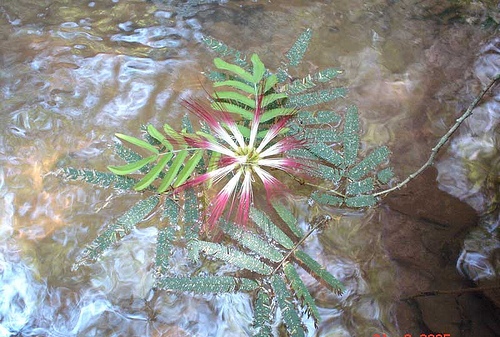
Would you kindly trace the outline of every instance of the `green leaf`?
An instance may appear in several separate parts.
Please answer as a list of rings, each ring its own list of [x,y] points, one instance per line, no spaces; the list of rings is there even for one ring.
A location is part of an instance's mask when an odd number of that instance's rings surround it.
[[[226,262],[232,265],[264,275],[268,275],[272,273],[273,269],[263,262],[238,250],[237,249],[220,244],[206,241],[193,240],[188,243],[191,258],[196,261],[197,257],[200,251],[205,253],[205,254]]]
[[[274,274],[271,278],[271,284],[276,298],[282,314],[285,325],[290,336],[305,336],[305,333],[302,327],[300,319],[298,315],[295,307],[292,302],[292,297],[283,279],[279,275]]]
[[[263,93],[269,92],[268,91],[272,88],[278,83],[278,79],[276,75],[272,75],[266,78]]]
[[[319,160],[320,158],[311,152],[306,149],[303,149],[299,148],[301,149],[297,149],[286,151],[287,155],[291,156],[291,157],[307,159],[314,160]]]
[[[244,69],[237,65],[229,63],[219,58],[215,58],[214,63],[217,68],[222,70],[226,70],[233,73],[249,83],[254,83],[253,80],[254,79],[253,75],[249,73]]]
[[[156,246],[155,267],[155,271],[157,276],[165,274],[170,268],[169,261],[171,254],[174,238],[175,240],[177,230],[175,225],[172,225],[165,228],[160,229],[158,233]]]
[[[320,142],[321,143],[314,143],[308,144],[308,148],[312,153],[321,158],[325,160],[331,164],[337,167],[342,167],[344,163],[344,160],[341,155],[325,144]]]
[[[137,182],[137,180],[129,177],[125,177],[119,176],[109,172],[102,172],[94,170],[84,169],[79,169],[71,167],[67,167],[61,169],[56,172],[57,175],[61,175],[63,178],[75,181],[84,181],[88,183],[94,184],[101,187],[110,187],[121,190],[132,190],[133,185]]]
[[[260,122],[265,122],[279,116],[285,116],[294,114],[296,110],[294,109],[279,107],[281,108],[276,108],[267,110],[262,114]]]
[[[164,124],[163,128],[164,128],[165,133],[177,143],[183,145],[185,144],[185,142],[182,136],[176,131],[168,124]]]
[[[324,165],[315,163],[314,168],[314,169],[309,172],[312,175],[336,184],[342,179],[343,174],[343,170],[337,168],[333,168],[329,166]]]
[[[159,150],[155,147],[147,142],[143,140],[130,136],[119,133],[116,133],[115,136],[132,144],[149,151],[157,155],[159,154]]]
[[[151,171],[146,174],[134,187],[135,190],[140,191],[150,186],[160,173],[165,167],[166,165],[172,157],[174,153],[169,153],[159,158],[158,162],[151,170]]]
[[[242,91],[252,95],[255,95],[255,88],[243,82],[235,80],[224,80],[226,81],[222,81],[213,83],[213,87],[229,86],[230,87],[241,90]]]
[[[377,173],[377,178],[381,184],[386,184],[393,178],[394,174],[391,168],[385,168]]]
[[[252,336],[257,337],[268,337],[272,335],[272,331],[271,329],[270,322],[272,318],[272,311],[274,311],[271,305],[271,300],[269,296],[265,290],[261,288],[258,292],[256,302],[255,300],[254,317],[253,326],[257,332]]]
[[[257,83],[261,82],[266,71],[265,65],[263,63],[260,59],[257,54],[253,54],[251,57],[251,61],[253,65],[253,83]]]
[[[177,178],[173,186],[175,188],[183,184],[191,175],[202,158],[203,154],[203,150],[196,150],[192,157],[186,162],[183,168],[177,176]]]
[[[177,153],[177,155],[168,169],[167,172],[163,178],[163,179],[158,188],[158,193],[162,193],[166,191],[170,186],[176,177],[179,170],[188,154],[188,150],[184,150]]]
[[[359,195],[361,196],[350,197],[345,200],[347,206],[349,207],[353,207],[357,208],[373,206],[376,202],[376,198],[372,195]]]
[[[183,218],[185,224],[184,229],[184,238],[188,241],[194,240],[198,238],[200,213],[199,210],[199,200],[194,189],[189,187],[184,193],[184,220]]]
[[[289,263],[285,263],[283,268],[286,276],[289,281],[290,286],[293,290],[296,297],[302,299],[309,312],[311,313],[317,323],[321,321],[321,317],[318,310],[314,300],[311,295],[306,286],[301,279],[299,275],[294,266]]]
[[[351,196],[369,193],[373,190],[374,186],[374,179],[370,177],[360,181],[353,181],[348,183],[346,190],[346,194]]]
[[[345,290],[344,285],[325,269],[317,262],[304,252],[299,250],[294,251],[294,255],[300,263],[303,268],[310,274],[319,281],[325,284],[331,290],[338,294],[340,294]]]
[[[212,108],[219,111],[224,111],[232,113],[239,115],[248,120],[252,120],[253,118],[253,112],[252,112],[232,103],[222,102],[215,102],[211,104]]]
[[[298,38],[287,53],[284,55],[288,58],[290,66],[297,66],[301,61],[308,47],[310,40],[312,36],[312,29],[306,29]]]
[[[359,120],[358,111],[355,106],[350,106],[346,112],[345,119],[343,140],[344,142],[344,158],[346,166],[350,166],[356,162],[359,146]]]
[[[344,88],[328,88],[330,89],[319,90],[314,92],[297,95],[291,96],[288,97],[287,106],[289,107],[300,108],[329,102],[336,99],[345,97],[348,91]]]
[[[387,147],[383,146],[378,148],[372,152],[367,156],[359,163],[352,168],[348,173],[348,177],[354,180],[358,180],[367,174],[370,170],[375,170],[377,166],[386,161],[388,156],[390,152]]]
[[[328,68],[318,72],[315,74],[311,75],[311,78],[316,81],[321,82],[328,82],[344,72],[340,69],[336,68]]]
[[[223,226],[224,232],[228,234],[232,238],[240,244],[263,257],[271,261],[276,262],[280,262],[284,257],[278,250],[256,235],[244,230],[240,228],[236,225],[232,223],[224,223]]]
[[[250,211],[250,217],[255,223],[259,227],[268,235],[273,239],[284,247],[288,249],[293,249],[294,245],[293,241],[280,229],[272,222],[266,214],[261,211],[257,209],[252,207]]]
[[[240,51],[230,47],[225,44],[225,43],[210,36],[206,36],[202,36],[202,41],[212,50],[218,54],[223,57],[229,56],[233,57],[235,63],[242,67],[246,67],[247,65],[245,58],[245,54]]]
[[[77,259],[72,269],[75,270],[80,266],[89,262],[94,262],[113,244],[124,237],[126,235],[134,228],[136,224],[143,220],[158,204],[159,200],[158,196],[152,196],[144,200],[138,202],[124,214],[118,218],[116,222],[108,226],[103,232],[99,234],[97,238],[88,246],[84,250]]]
[[[317,129],[310,128],[306,129],[302,129],[307,139],[310,139],[316,142],[321,143],[329,143],[340,142],[342,138],[340,136],[336,131],[336,130],[328,128],[322,129]],[[298,131],[301,132],[300,128]]]
[[[236,102],[247,106],[250,108],[255,109],[255,100],[241,94],[237,92],[231,91],[217,91],[214,95],[214,96],[217,100],[221,99],[222,100],[231,100]]]
[[[160,220],[163,221],[167,220],[169,224],[173,225],[177,225],[177,224],[179,220],[179,216],[180,208],[178,204],[174,199],[170,198],[166,198],[166,199],[163,206],[163,213]]]
[[[326,205],[337,206],[341,206],[344,201],[343,198],[325,193],[321,193],[321,192],[316,191],[311,194],[311,198],[315,201],[320,204]]]
[[[298,120],[301,124],[305,125],[320,124],[329,124],[330,127],[336,125],[340,123],[341,119],[340,115],[332,111],[320,111],[314,112],[304,111],[300,111],[296,116],[296,120]]]
[[[126,175],[134,172],[140,169],[146,165],[154,161],[159,156],[155,155],[146,158],[144,158],[136,162],[134,162],[121,166],[108,166],[107,168],[113,173],[117,175]]]
[[[153,125],[149,124],[147,127],[147,131],[149,135],[158,141],[163,145],[164,145],[167,150],[171,151],[173,150],[173,146],[172,145]]]
[[[303,234],[302,230],[298,227],[298,223],[297,220],[291,211],[287,208],[280,202],[273,202],[272,205],[280,217],[288,226],[293,233],[299,238],[300,238],[304,235]]]
[[[123,144],[119,142],[115,142],[115,146],[114,150],[116,154],[117,155],[126,162],[129,163],[135,162],[141,160],[143,157],[136,152],[127,147],[123,146]],[[140,170],[143,172],[144,168]]]
[[[214,293],[223,293],[243,291],[247,292],[252,291],[258,287],[258,283],[250,279],[225,276],[204,276],[202,277],[164,277],[159,279],[156,283],[156,287],[163,290],[172,291],[176,291],[193,292],[201,294]]]
[[[264,108],[276,101],[279,100],[281,100],[288,97],[289,96],[285,93],[270,93],[272,94],[265,95],[263,99],[261,104]],[[292,110],[292,111],[294,110],[290,109],[288,110]]]

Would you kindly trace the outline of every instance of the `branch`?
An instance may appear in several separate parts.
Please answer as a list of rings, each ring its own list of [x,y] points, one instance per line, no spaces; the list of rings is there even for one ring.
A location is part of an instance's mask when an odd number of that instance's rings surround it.
[[[309,236],[319,228],[323,226],[327,223],[332,219],[330,216],[325,216],[320,219],[317,222],[294,246],[286,255],[276,267],[270,275],[274,275],[278,271],[283,268],[283,264],[288,261],[290,257],[301,245]]]
[[[432,165],[435,158],[438,152],[463,122],[466,119],[471,116],[473,111],[484,96],[496,82],[500,80],[500,74],[497,74],[489,83],[480,93],[469,106],[465,112],[457,119],[455,123],[448,131],[438,142],[432,149],[431,153],[426,163],[413,173],[409,175],[406,179],[395,186],[386,190],[381,191],[373,194],[373,196],[378,196],[387,194],[393,191],[401,188],[416,177],[421,174],[424,170]]]

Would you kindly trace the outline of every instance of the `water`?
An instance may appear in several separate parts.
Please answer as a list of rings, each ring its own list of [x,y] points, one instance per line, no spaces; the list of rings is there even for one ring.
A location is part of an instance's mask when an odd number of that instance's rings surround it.
[[[175,124],[184,113],[179,97],[204,96],[202,71],[209,69],[213,55],[200,45],[200,33],[212,35],[238,49],[257,52],[270,68],[279,66],[277,61],[306,26],[314,30],[313,40],[299,75],[329,66],[339,66],[345,70],[339,84],[351,87],[349,102],[358,104],[362,116],[364,151],[385,143],[393,152],[392,161],[397,176],[404,177],[425,162],[431,148],[492,74],[499,71],[498,40],[492,38],[493,30],[480,28],[487,12],[481,5],[466,7],[450,18],[441,2],[336,1],[332,3],[307,1],[228,1],[195,7],[186,2],[114,1],[6,1],[0,5],[1,63],[0,200],[0,336],[246,336],[251,319],[251,299],[244,295],[194,296],[151,292],[156,229],[147,224],[133,231],[122,244],[93,266],[70,271],[76,256],[104,225],[109,223],[136,201],[138,195],[122,195],[83,184],[65,182],[49,173],[63,166],[88,167],[102,170],[113,161],[111,146],[114,132],[137,134],[140,124]],[[399,302],[400,292],[413,277],[406,278],[388,251],[387,238],[394,234],[383,230],[387,214],[372,210],[365,215],[347,212],[326,231],[308,239],[309,252],[345,283],[348,291],[341,297],[334,296],[310,279],[305,278],[317,300],[324,319],[314,336],[371,336],[384,333],[394,337],[406,332],[426,332],[420,317]],[[437,162],[441,187],[474,207],[483,216],[495,195],[495,185],[481,185],[497,169],[495,128],[499,111],[497,90],[476,112],[452,142],[448,154]],[[482,216],[484,227],[466,238],[458,267],[464,276],[475,281],[498,278],[498,262],[495,221]],[[477,236],[491,243],[486,250],[473,247]],[[307,218],[304,199],[298,199],[297,212]],[[430,290],[422,286],[412,291]],[[467,173],[472,164],[474,175]]]

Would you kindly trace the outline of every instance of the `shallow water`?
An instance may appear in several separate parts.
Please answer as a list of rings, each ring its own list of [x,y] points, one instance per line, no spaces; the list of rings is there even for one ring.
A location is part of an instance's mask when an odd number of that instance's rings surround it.
[[[0,167],[0,336],[246,336],[251,319],[251,300],[245,295],[197,296],[151,293],[154,245],[157,229],[142,225],[95,265],[70,271],[76,256],[104,225],[110,223],[140,196],[122,195],[84,184],[66,182],[51,174],[59,167],[70,166],[103,169],[113,160],[111,146],[114,133],[137,134],[141,124],[175,124],[185,112],[178,102],[180,97],[204,95],[202,71],[209,69],[213,56],[200,42],[201,33],[211,35],[240,50],[257,52],[272,69],[305,27],[312,27],[314,35],[299,76],[331,65],[345,69],[339,84],[350,87],[349,99],[339,105],[358,104],[363,124],[363,151],[385,144],[393,151],[392,162],[397,176],[403,178],[424,163],[433,145],[494,73],[500,70],[498,43],[492,30],[481,28],[485,8],[468,6],[457,19],[444,15],[446,6],[439,2],[336,1],[331,4],[317,1],[224,1],[194,7],[188,2],[113,1],[81,2],[72,0],[50,1],[20,0],[0,4],[1,68]],[[330,211],[344,216],[328,230],[309,239],[309,251],[348,287],[342,298],[330,294],[311,279],[306,280],[318,300],[324,320],[317,331],[310,329],[310,336],[373,336],[384,333],[394,337],[409,330],[395,310],[401,282],[384,244],[382,217],[373,210],[366,214]],[[483,104],[453,140],[447,154],[438,161],[439,181],[445,190],[465,201],[483,215],[494,198],[494,185],[482,184],[497,169],[496,130],[499,108],[498,91]],[[498,278],[499,258],[490,256],[500,245],[495,241],[495,218],[488,227],[491,251],[464,249],[459,270],[471,280]],[[307,218],[306,202],[298,197],[297,212]],[[475,242],[473,234],[463,244],[469,248]],[[470,165],[481,168],[470,174]]]

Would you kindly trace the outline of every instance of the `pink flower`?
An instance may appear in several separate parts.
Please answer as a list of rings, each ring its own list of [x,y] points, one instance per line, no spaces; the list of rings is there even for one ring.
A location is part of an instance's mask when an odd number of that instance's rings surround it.
[[[257,136],[263,111],[261,105],[262,97],[256,103],[257,107],[250,125],[250,135],[247,140],[240,131],[230,113],[216,110],[197,101],[184,101],[184,105],[199,118],[208,124],[216,137],[211,137],[202,133],[194,135],[185,135],[184,140],[190,147],[205,149],[221,155],[216,168],[209,171],[188,181],[177,189],[183,189],[211,181],[216,184],[229,175],[229,180],[216,196],[207,210],[209,214],[208,223],[209,229],[213,228],[223,214],[227,209],[227,216],[232,215],[236,204],[236,223],[244,225],[248,222],[250,208],[253,203],[253,184],[259,179],[265,188],[268,201],[273,195],[284,192],[287,188],[265,169],[276,169],[292,173],[298,169],[302,169],[305,165],[295,159],[283,157],[286,151],[302,147],[304,142],[289,136],[276,140],[292,115],[283,116],[270,126],[263,139],[259,141]]]

